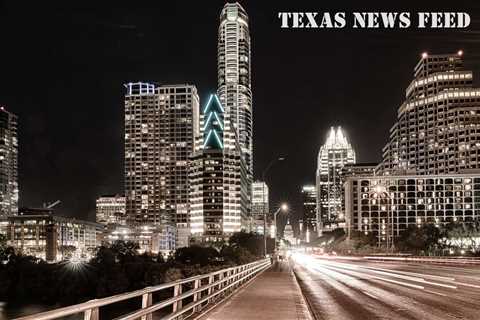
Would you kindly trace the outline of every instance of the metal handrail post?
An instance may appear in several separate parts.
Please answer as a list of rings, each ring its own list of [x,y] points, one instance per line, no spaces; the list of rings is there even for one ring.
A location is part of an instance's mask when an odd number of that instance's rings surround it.
[[[150,307],[152,304],[152,293],[146,293],[142,295],[142,309],[144,309]],[[142,320],[152,320],[152,314],[147,314],[149,315],[142,316]]]

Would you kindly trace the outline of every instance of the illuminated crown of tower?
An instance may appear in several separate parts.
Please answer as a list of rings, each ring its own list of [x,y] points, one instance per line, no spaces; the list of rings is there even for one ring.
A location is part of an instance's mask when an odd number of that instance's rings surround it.
[[[223,139],[224,133],[224,113],[225,111],[219,100],[218,96],[215,94],[211,94],[209,99],[203,111],[203,117],[205,120],[203,130],[203,142],[204,140],[203,149],[223,149],[224,147]]]

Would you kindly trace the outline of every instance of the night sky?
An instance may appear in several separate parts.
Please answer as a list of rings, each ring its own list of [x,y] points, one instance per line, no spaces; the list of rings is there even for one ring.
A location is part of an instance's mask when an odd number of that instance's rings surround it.
[[[225,1],[204,0],[162,1],[111,2],[112,6],[99,1],[74,5],[67,0],[56,5],[43,1],[29,4],[17,1],[0,2],[0,104],[19,116],[19,177],[21,206],[41,206],[43,202],[62,201],[56,210],[59,214],[94,220],[95,198],[103,194],[123,193],[123,83],[131,81],[154,81],[162,84],[189,83],[197,86],[203,104],[209,94],[216,90],[217,78],[216,55],[218,16]],[[474,70],[477,83],[480,76],[480,2],[443,1],[417,1],[408,6],[404,0],[400,6],[370,3],[330,1],[336,5],[327,5],[325,1],[306,2],[301,0],[288,2],[254,0],[241,2],[249,13],[252,42],[252,88],[254,100],[254,150],[255,176],[259,178],[263,169],[272,158],[283,154],[288,160],[272,168],[268,177],[273,207],[283,200],[292,203],[292,214],[300,213],[300,189],[303,184],[314,183],[317,154],[330,126],[342,125],[356,150],[358,162],[378,162],[406,88],[413,75],[413,68],[423,51],[434,53],[452,53],[463,48],[467,67]],[[344,29],[281,29],[277,15],[279,11],[326,11],[383,11],[464,11],[470,14],[472,23],[468,29],[418,31],[415,27],[405,30],[355,30],[348,26]]]

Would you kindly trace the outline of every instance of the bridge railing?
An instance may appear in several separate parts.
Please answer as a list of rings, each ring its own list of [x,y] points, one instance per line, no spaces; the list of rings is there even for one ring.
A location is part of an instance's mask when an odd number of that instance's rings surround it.
[[[141,297],[141,307],[135,311],[115,318],[115,320],[129,320],[134,319],[151,320],[154,312],[169,308],[168,313],[164,312],[161,319],[181,319],[200,311],[204,307],[220,300],[246,282],[252,279],[271,265],[270,259],[263,259],[251,263],[224,269],[207,274],[200,275],[176,281],[104,298],[92,300],[82,303],[49,311],[18,318],[15,320],[50,320],[83,313],[83,320],[100,320],[100,308],[110,306],[115,303]],[[159,301],[153,301],[156,293],[169,293],[170,298],[164,298]]]

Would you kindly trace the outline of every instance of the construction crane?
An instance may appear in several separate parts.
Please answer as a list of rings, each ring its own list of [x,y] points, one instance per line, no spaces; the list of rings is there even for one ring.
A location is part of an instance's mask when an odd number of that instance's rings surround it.
[[[48,204],[44,204],[44,208],[49,209],[50,209],[57,205],[61,203],[61,201],[59,200],[56,201],[51,203],[47,205]]]

